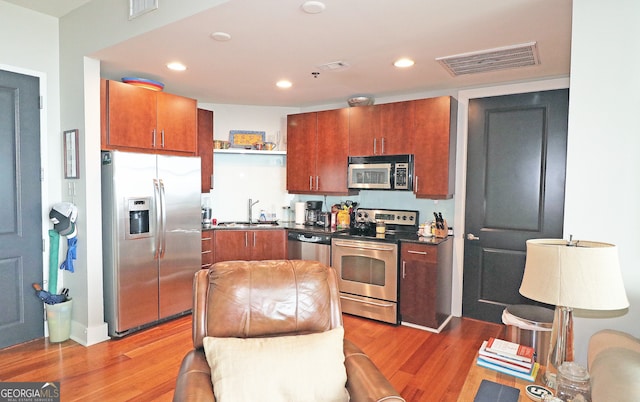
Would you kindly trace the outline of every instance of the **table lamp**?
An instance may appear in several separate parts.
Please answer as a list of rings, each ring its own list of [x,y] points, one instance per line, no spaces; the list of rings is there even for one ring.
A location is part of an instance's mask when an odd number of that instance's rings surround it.
[[[558,239],[534,239],[526,241],[526,264],[519,293],[526,297],[539,302],[555,305],[554,319],[552,327],[548,363],[543,380],[548,387],[556,388],[556,371],[564,361],[573,361],[573,309],[596,310],[620,310],[629,307],[619,266],[617,247],[611,244],[588,241],[578,241]]]

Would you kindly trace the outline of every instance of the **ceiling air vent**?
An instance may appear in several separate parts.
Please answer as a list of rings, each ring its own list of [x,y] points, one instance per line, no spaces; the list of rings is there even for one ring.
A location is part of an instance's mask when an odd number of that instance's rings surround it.
[[[130,5],[129,10],[129,20],[136,18],[146,13],[158,9],[158,0],[129,0]]]
[[[527,43],[461,54],[437,58],[436,59],[451,75],[456,76],[460,75],[478,73],[536,65],[540,63],[537,48],[536,42]]]
[[[333,62],[327,63],[317,66],[320,70],[327,71],[333,71],[345,69],[349,67],[349,63],[342,61],[337,61]]]

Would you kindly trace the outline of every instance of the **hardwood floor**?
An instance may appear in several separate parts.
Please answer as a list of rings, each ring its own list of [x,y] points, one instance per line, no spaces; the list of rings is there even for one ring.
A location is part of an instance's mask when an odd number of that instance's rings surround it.
[[[191,316],[186,316],[117,340],[112,340],[88,347],[82,346],[71,340],[54,345],[43,339],[0,350],[0,381],[7,382],[60,382],[62,401],[168,401],[172,399],[176,376],[183,356],[191,347]],[[482,341],[491,336],[502,335],[503,326],[464,318],[453,318],[443,332],[438,334],[404,326],[393,326],[344,314],[345,336],[364,350],[407,401],[456,401],[469,368]]]

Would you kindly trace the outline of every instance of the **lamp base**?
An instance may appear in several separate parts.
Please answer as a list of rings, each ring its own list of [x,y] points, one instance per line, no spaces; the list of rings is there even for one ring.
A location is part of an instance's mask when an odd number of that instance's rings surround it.
[[[557,389],[557,380],[556,382],[558,368],[566,361],[574,361],[573,336],[573,327],[572,308],[561,306],[556,306],[554,313],[554,317],[551,335],[548,362],[543,379],[545,384],[550,388]]]

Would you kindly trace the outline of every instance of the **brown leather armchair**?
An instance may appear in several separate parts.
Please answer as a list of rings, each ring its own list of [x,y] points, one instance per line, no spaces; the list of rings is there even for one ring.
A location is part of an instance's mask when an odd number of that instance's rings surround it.
[[[210,369],[203,348],[203,338],[207,336],[244,338],[295,335],[323,332],[342,325],[342,319],[337,280],[335,270],[318,262],[295,260],[273,260],[269,261],[233,261],[217,263],[208,270],[197,272],[194,279],[193,334],[194,349],[184,357],[178,376],[173,401],[215,401]],[[371,361],[356,345],[344,338],[344,349],[347,380],[346,386],[352,401],[405,401]],[[260,299],[271,298],[275,301],[267,308],[251,305],[250,299],[255,300],[256,291],[260,293]],[[231,282],[218,280],[230,275],[234,278]],[[228,297],[230,293],[235,295],[232,303]]]

